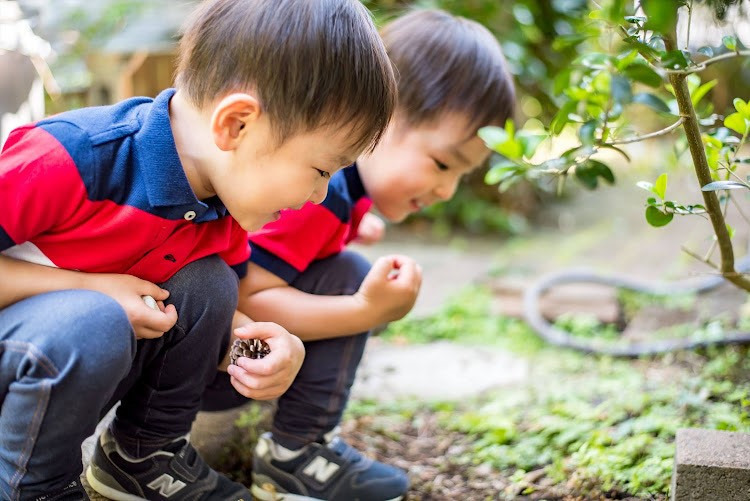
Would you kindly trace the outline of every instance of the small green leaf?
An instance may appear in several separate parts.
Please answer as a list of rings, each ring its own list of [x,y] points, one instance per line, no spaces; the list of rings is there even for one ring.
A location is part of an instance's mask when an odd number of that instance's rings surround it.
[[[645,190],[653,193],[653,187],[654,189],[653,183],[652,183],[645,181],[640,181],[636,183],[636,186]]]
[[[647,17],[647,20],[644,27],[648,30],[652,30],[662,34],[671,34],[675,27],[677,22],[677,2],[665,0],[641,0],[640,4]]]
[[[519,171],[519,166],[513,162],[505,161],[492,166],[485,175],[485,184],[496,184],[513,175]]]
[[[487,126],[479,129],[478,133],[479,137],[483,140],[490,149],[495,150],[497,145],[504,143],[508,139],[508,135],[504,128],[494,126]]]
[[[550,124],[550,129],[553,134],[556,135],[560,134],[564,128],[566,124],[570,121],[569,116],[575,109],[578,103],[575,101],[568,101],[563,105],[553,119]]]
[[[621,58],[616,61],[616,66],[619,71],[622,71],[629,67],[637,59],[638,55],[638,50],[632,50],[628,53],[624,54]],[[639,66],[643,66],[641,63]]]
[[[697,106],[703,97],[714,87],[718,84],[718,80],[715,79],[705,83],[696,89],[695,91],[691,92],[691,99],[693,106]]]
[[[731,114],[724,119],[724,126],[742,135],[746,133],[748,129],[748,119],[743,116],[740,112],[736,112]]]
[[[610,91],[613,99],[618,103],[627,104],[632,101],[632,94],[631,83],[625,78],[619,75],[612,75],[610,83]]]
[[[649,224],[655,227],[661,227],[667,225],[673,219],[674,215],[671,213],[667,213],[663,212],[653,205],[649,205],[646,209],[645,214],[646,219]]]
[[[590,159],[588,162],[590,166],[597,175],[610,184],[615,184],[615,177],[611,169],[605,164],[601,162],[596,160]]]
[[[631,79],[655,88],[659,87],[662,83],[662,79],[659,74],[646,64],[632,64],[623,71],[624,75]]]
[[[729,238],[731,239],[734,237],[735,233],[735,229],[728,223],[726,223],[726,227],[729,234]]]
[[[669,113],[671,111],[668,105],[660,98],[653,94],[649,93],[636,93],[633,98],[633,103],[637,103],[642,104],[649,107],[658,112]]]
[[[593,189],[597,188],[598,184],[598,177],[596,173],[584,163],[585,164],[580,164],[575,167],[575,172],[576,178],[580,181],[582,185],[589,189]]]
[[[702,191],[713,191],[735,189],[750,189],[750,186],[736,181],[714,181],[702,187]]]
[[[665,197],[667,185],[667,174],[663,172],[657,179],[654,185],[653,191],[659,198],[664,199]]]
[[[662,58],[662,63],[666,68],[673,69],[679,69],[687,67],[689,64],[687,59],[682,51],[678,50],[673,50],[666,53]]]
[[[581,126],[579,130],[579,137],[582,143],[589,146],[595,144],[595,134],[598,124],[598,120],[593,119],[588,121]]]
[[[722,38],[722,42],[725,47],[734,52],[737,48],[737,41],[736,37],[727,35]]]
[[[738,113],[739,113],[745,118],[750,119],[750,105],[746,102],[740,98],[736,98],[733,100],[733,104]]]

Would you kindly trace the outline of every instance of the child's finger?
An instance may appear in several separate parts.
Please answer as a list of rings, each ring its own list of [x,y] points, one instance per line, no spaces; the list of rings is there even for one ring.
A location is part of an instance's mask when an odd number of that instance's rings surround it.
[[[169,291],[160,287],[157,285],[147,281],[143,280],[139,289],[138,294],[151,296],[154,300],[158,301],[162,301],[166,300],[169,296]]]
[[[167,305],[163,311],[155,310],[149,307],[144,302],[144,307],[148,310],[142,314],[142,324],[147,327],[156,331],[165,332],[171,329],[175,324],[177,320],[177,313],[174,305]]]
[[[266,341],[280,333],[278,331],[279,325],[271,322],[250,322],[234,329],[234,333],[238,338],[245,339],[258,339]]]

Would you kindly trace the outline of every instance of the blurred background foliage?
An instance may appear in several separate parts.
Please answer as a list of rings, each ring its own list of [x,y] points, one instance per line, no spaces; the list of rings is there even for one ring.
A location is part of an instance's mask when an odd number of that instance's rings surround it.
[[[542,130],[557,113],[560,103],[560,76],[565,77],[579,56],[612,42],[614,34],[598,33],[599,27],[588,17],[594,8],[592,0],[377,0],[361,0],[373,12],[380,26],[410,8],[439,8],[480,22],[496,35],[503,48],[517,87],[516,129]],[[66,98],[48,103],[48,111],[54,113],[69,108],[118,100],[117,92],[112,92],[111,73],[128,70],[130,64],[138,59],[138,44],[148,43],[147,50],[152,54],[163,52],[167,44],[173,44],[180,22],[194,0],[107,0],[93,4],[84,0],[19,0],[20,4],[33,20],[34,29],[51,42],[59,57],[51,63],[52,70],[63,88],[71,89]],[[443,237],[462,231],[506,235],[521,233],[530,226],[540,224],[540,211],[546,201],[554,195],[523,181],[501,195],[495,186],[485,185],[485,168],[468,177],[453,200],[430,208],[411,218],[412,228],[421,228]],[[703,75],[706,81],[722,76],[708,96],[719,115],[726,110],[734,96],[745,95],[744,83],[750,76],[747,64],[729,61],[712,67]],[[141,81],[148,80],[148,74],[168,72],[171,64],[156,61],[153,66],[141,65]],[[149,87],[129,86],[135,94],[148,94],[156,84]],[[613,2],[597,1],[599,5]]]

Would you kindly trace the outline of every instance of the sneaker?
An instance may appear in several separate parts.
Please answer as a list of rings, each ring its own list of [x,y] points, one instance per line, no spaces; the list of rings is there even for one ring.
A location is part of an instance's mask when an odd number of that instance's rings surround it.
[[[39,496],[33,499],[36,501],[91,501],[85,490],[81,484],[80,480],[74,480],[60,490]]]
[[[190,501],[253,501],[250,492],[242,485],[233,481],[211,469],[190,444],[187,436],[179,438],[162,449],[143,458],[133,458],[121,449],[109,431],[105,430],[100,436],[86,474],[89,483],[96,492],[115,501],[165,501],[169,500]]]
[[[367,458],[336,435],[326,437],[325,443],[312,443],[296,451],[291,451],[274,442],[269,432],[260,437],[254,453],[252,477],[253,483],[251,491],[258,501],[394,501],[401,500],[409,488],[408,476],[402,470]]]

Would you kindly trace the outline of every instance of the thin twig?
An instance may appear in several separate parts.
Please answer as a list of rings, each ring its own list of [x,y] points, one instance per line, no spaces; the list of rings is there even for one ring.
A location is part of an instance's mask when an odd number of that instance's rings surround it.
[[[663,129],[643,135],[630,137],[623,139],[611,141],[603,144],[604,146],[608,146],[632,143],[668,134],[682,125],[685,121],[685,117],[682,117],[671,125]]]
[[[687,75],[700,72],[704,70],[709,66],[718,62],[736,57],[745,57],[750,56],[750,50],[739,50],[737,51],[729,52],[713,57],[695,65],[680,69],[671,69],[656,65],[656,68],[661,70],[668,74],[683,75]]]
[[[681,250],[690,256],[703,263],[704,263],[717,270],[720,268],[714,263],[707,258],[702,258],[698,255],[693,252],[683,245],[682,247],[681,245]]]
[[[741,216],[745,221],[749,226],[750,224],[750,220],[741,208],[741,207],[734,197],[730,197],[730,199]]]

